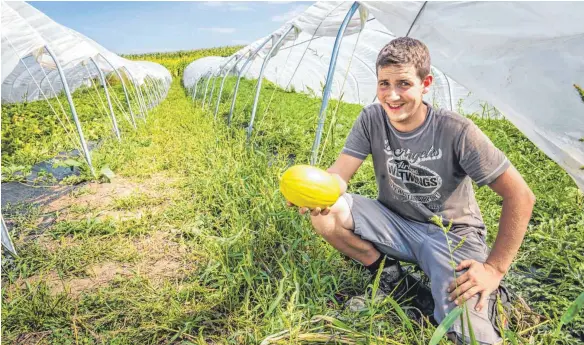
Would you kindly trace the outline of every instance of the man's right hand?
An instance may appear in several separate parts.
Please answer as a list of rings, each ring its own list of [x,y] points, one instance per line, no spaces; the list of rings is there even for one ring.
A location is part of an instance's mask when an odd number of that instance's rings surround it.
[[[327,171],[332,174],[339,183],[340,195],[344,194],[347,190],[347,183],[359,168],[363,162],[363,160],[341,153],[335,162]],[[321,215],[325,216],[329,214],[331,210],[329,206],[323,209],[317,207],[317,208],[311,210],[305,207],[300,207],[299,212],[302,216],[308,212],[313,216]],[[288,201],[287,200],[287,207],[297,207]]]
[[[323,215],[324,216],[328,215],[330,211],[330,207],[325,207],[327,208],[322,209],[319,207],[316,208],[311,210],[309,208],[305,207],[301,207],[299,208],[299,212],[302,216],[308,212],[313,216]],[[287,206],[290,207],[297,207],[288,201],[286,201]]]

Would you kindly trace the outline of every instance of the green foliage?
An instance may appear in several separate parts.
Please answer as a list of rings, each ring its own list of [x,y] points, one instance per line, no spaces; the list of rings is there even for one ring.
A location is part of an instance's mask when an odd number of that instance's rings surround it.
[[[49,99],[50,106],[44,99],[32,102],[2,104],[2,166],[22,166],[26,170],[38,163],[54,157],[60,153],[76,149],[79,150],[79,137],[73,121],[68,103],[64,94],[56,98]],[[97,94],[93,88],[87,87],[82,87],[73,92],[73,101],[87,142],[97,142],[111,137],[113,133],[111,121],[109,113],[101,103],[99,97],[105,102],[105,95],[100,87],[101,96]],[[122,131],[130,129],[130,123],[124,119],[123,113],[116,108],[117,122]],[[112,100],[115,96],[126,105],[121,85],[111,88],[110,93]]]
[[[558,330],[562,326],[568,324],[577,316],[580,311],[584,306],[584,292],[582,292],[578,297],[566,311],[562,316],[558,325]]]
[[[124,57],[133,60],[145,60],[155,62],[160,64],[167,68],[173,77],[173,78],[182,77],[185,68],[193,61],[202,57],[209,56],[230,56],[245,46],[230,46],[228,47],[222,47],[174,52],[166,53],[156,53],[134,54],[121,55]]]
[[[582,89],[579,85],[575,84],[573,86],[575,87],[581,98],[584,103],[584,89]]]
[[[430,341],[429,345],[435,345],[439,343],[449,329],[454,323],[456,319],[460,318],[464,310],[461,306],[457,306],[448,313],[448,314],[436,329]]]

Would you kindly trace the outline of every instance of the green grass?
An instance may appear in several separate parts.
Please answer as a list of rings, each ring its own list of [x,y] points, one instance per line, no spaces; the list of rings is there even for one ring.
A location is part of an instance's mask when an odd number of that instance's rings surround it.
[[[130,211],[152,206],[163,206],[162,211],[131,220],[101,219],[86,211],[87,219],[61,220],[42,232],[34,225],[41,212],[33,209],[19,210],[16,204],[2,211],[12,223],[15,244],[21,255],[12,261],[3,260],[2,283],[2,343],[10,344],[29,335],[46,344],[259,344],[266,339],[285,344],[324,343],[332,333],[338,336],[332,343],[388,343],[411,344],[429,342],[434,329],[412,323],[414,335],[390,300],[371,305],[369,312],[356,314],[341,310],[342,300],[365,289],[369,276],[361,267],[343,257],[311,230],[308,219],[287,208],[278,190],[278,177],[295,157],[295,163],[308,163],[321,100],[305,95],[282,91],[265,81],[251,144],[247,145],[242,125],[249,120],[255,82],[243,79],[231,129],[225,123],[234,78],[228,78],[217,121],[209,111],[202,112],[199,101],[190,100],[176,77],[166,100],[150,113],[147,124],[141,123],[137,131],[126,130],[121,144],[109,137],[92,155],[96,167],[109,166],[118,176],[139,183],[172,181],[173,187],[162,199],[146,197],[142,192],[114,199],[113,209]],[[584,234],[584,198],[570,177],[505,120],[490,120],[474,116],[474,120],[508,156],[530,185],[538,199],[524,244],[506,280],[540,313],[556,321],[582,291]],[[53,274],[68,280],[86,278],[90,267],[111,263],[135,268],[148,259],[155,247],[143,250],[145,242],[163,233],[166,237],[162,256],[179,264],[170,277],[153,278],[146,269],[118,275],[98,288],[77,295],[52,292],[47,277]],[[361,106],[340,103],[335,123],[326,122],[325,133],[331,129],[320,165],[324,168],[334,161]],[[572,344],[577,341],[566,331],[584,328],[584,319],[579,315],[555,337],[553,320],[529,333],[536,344]],[[501,199],[487,188],[477,189],[477,198],[489,230],[490,244],[496,235]],[[373,197],[377,194],[370,158],[350,183],[350,191]],[[329,121],[337,104],[329,104]]]

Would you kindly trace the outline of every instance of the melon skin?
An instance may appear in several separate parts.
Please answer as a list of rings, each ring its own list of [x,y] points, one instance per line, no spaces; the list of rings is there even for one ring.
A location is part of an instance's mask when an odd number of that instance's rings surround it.
[[[313,209],[318,207],[322,209],[332,206],[336,202],[340,195],[340,187],[338,182],[333,175],[319,168],[308,165],[296,165],[289,168],[282,176],[280,180],[280,191],[289,202],[299,207],[305,207]]]

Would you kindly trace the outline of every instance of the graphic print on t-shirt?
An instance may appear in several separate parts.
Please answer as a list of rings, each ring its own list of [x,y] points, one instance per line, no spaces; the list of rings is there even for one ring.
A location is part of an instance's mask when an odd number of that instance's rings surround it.
[[[388,155],[387,164],[387,169],[390,176],[389,183],[393,191],[398,195],[402,197],[402,201],[427,204],[440,199],[441,195],[438,191],[442,185],[442,179],[436,172],[425,166],[420,164],[425,161],[438,160],[442,158],[442,149],[436,149],[432,146],[428,149],[417,152],[413,152],[409,149],[400,148],[392,149],[386,139],[384,152]]]

